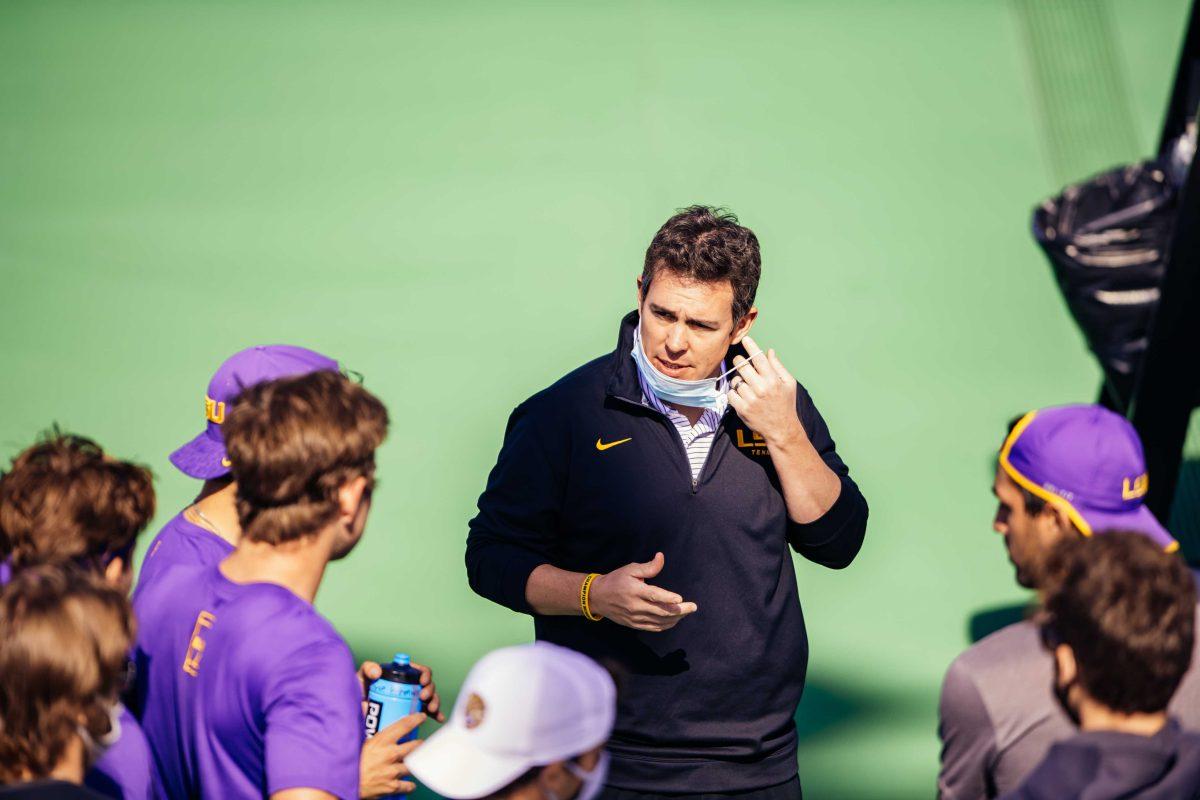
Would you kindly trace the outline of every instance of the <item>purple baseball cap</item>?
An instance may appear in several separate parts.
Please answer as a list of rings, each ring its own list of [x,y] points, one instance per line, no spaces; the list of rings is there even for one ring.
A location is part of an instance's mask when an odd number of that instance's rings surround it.
[[[229,473],[231,465],[227,457],[221,427],[234,398],[246,388],[265,381],[322,371],[335,371],[339,369],[338,362],[309,349],[287,345],[254,346],[238,352],[221,364],[209,383],[205,399],[206,429],[170,455],[170,462],[189,477],[206,480],[221,477]]]
[[[1135,429],[1125,418],[1101,406],[1078,404],[1031,411],[1016,423],[1003,445],[999,459],[1000,466],[1013,481],[1036,496],[1063,509],[1077,528],[1086,536],[1113,530],[1127,530],[1143,533],[1171,553],[1180,546],[1143,503],[1149,483],[1142,445]]]

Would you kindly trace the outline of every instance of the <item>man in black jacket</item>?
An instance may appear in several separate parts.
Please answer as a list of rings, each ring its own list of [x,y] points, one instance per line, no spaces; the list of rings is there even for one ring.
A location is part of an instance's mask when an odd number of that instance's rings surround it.
[[[653,238],[637,286],[638,310],[622,319],[616,351],[586,364],[521,404],[510,417],[502,448],[470,526],[466,557],[470,585],[482,596],[534,617],[536,636],[614,664],[625,674],[610,750],[612,761],[605,798],[637,798],[719,792],[757,800],[799,797],[794,716],[803,687],[809,649],[788,544],[805,558],[835,569],[851,563],[864,539],[868,508],[810,397],[771,350],[764,352],[747,335],[758,313],[753,304],[761,266],[757,237],[730,213],[694,206],[669,219]]]

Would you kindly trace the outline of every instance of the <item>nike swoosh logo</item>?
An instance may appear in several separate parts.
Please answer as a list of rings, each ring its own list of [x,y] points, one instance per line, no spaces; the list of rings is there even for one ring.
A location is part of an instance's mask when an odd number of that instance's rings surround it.
[[[633,437],[629,437],[608,443],[603,443],[600,438],[597,439],[596,444],[596,449],[599,451],[603,451],[624,443],[631,441]]]

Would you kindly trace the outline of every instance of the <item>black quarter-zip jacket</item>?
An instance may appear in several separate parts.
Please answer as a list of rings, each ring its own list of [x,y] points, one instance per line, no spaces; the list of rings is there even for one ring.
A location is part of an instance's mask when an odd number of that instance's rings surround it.
[[[631,351],[637,312],[623,318],[616,352],[584,365],[521,404],[510,416],[501,451],[471,522],[465,557],[470,585],[479,595],[517,611],[533,614],[524,594],[530,572],[546,563],[571,571],[604,573],[663,551],[666,565],[652,582],[697,603],[699,610],[665,632],[645,632],[578,616],[534,616],[536,638],[575,649],[603,662],[615,662],[624,674],[611,750],[610,786],[649,792],[723,792],[751,790],[790,780],[797,770],[794,716],[805,682],[808,644],[789,545],[808,560],[836,569],[849,565],[863,542],[869,509],[838,453],[826,425],[803,386],[797,389],[797,413],[812,443],[843,484],[837,501],[820,519],[804,525],[790,520],[768,448],[731,409],[726,413],[699,478],[694,481],[682,442],[670,420],[644,403]]]

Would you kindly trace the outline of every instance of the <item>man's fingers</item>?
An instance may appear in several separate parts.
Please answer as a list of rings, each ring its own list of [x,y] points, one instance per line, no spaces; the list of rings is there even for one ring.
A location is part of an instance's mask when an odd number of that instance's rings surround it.
[[[777,379],[777,374],[769,358],[769,354],[764,352],[760,346],[750,337],[745,336],[742,343],[748,355],[748,360],[753,366],[756,372],[765,380],[769,381]]]
[[[727,396],[729,404],[733,409],[741,415],[744,413],[747,402],[745,398],[743,398],[737,390],[731,390]]]
[[[375,734],[375,738],[381,737],[387,741],[395,742],[420,726],[426,720],[427,714],[419,712],[401,718]]]
[[[397,746],[397,759],[402,760],[408,755],[423,744],[423,740],[415,739],[408,742],[405,742]],[[408,771],[406,767],[404,771]]]
[[[421,674],[419,682],[421,686],[425,686],[429,685],[432,679],[432,671],[430,667],[414,662],[410,662],[411,666],[418,670]]]
[[[795,382],[794,378],[784,366],[773,349],[767,352],[767,358],[775,370],[779,377],[789,382]]]
[[[665,563],[665,558],[662,552],[657,552],[654,557],[649,562],[632,564],[629,574],[635,577],[646,579],[652,578],[658,575],[661,571]]]
[[[359,668],[358,674],[364,690],[364,697],[372,682],[382,676],[382,667],[378,662],[370,661],[364,661]]]
[[[696,603],[685,602],[676,604],[670,604],[648,603],[633,612],[634,617],[644,620],[654,622],[670,618],[681,618],[695,612],[697,608]]]
[[[396,785],[396,794],[408,794],[416,791],[416,783],[409,781],[398,781]]]
[[[739,354],[733,358],[733,364],[738,371],[737,375],[743,379],[744,385],[753,386],[761,384],[763,380],[755,366],[749,360]]]
[[[659,587],[647,584],[644,588],[642,595],[643,599],[654,603],[667,604],[677,604],[683,602],[683,598],[678,594]]]

